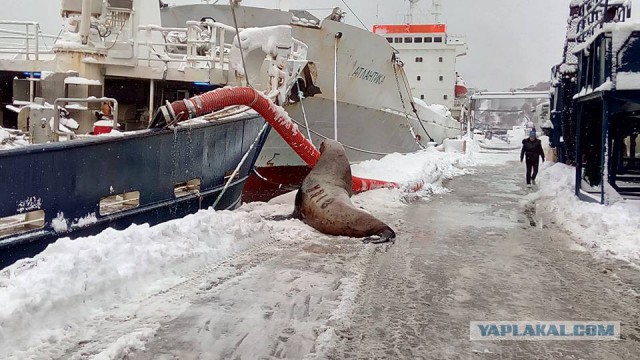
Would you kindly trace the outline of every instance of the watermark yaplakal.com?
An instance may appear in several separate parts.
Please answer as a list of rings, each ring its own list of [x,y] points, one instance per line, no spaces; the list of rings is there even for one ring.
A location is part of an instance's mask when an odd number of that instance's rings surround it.
[[[470,324],[470,340],[620,340],[620,321],[563,321],[472,321]]]

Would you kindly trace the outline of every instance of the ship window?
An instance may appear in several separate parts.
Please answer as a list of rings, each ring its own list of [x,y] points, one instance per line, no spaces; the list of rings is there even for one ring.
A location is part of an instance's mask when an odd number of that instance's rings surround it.
[[[415,43],[421,43],[423,42],[423,38],[421,37],[415,37],[414,40]]]
[[[417,77],[417,81],[420,81],[421,80],[421,76],[419,74]]]
[[[439,62],[442,63],[443,61],[443,57],[439,57]]]
[[[415,60],[415,62],[423,62],[423,58],[421,57],[416,57]]]
[[[181,182],[174,185],[174,193],[176,197],[180,197],[195,194],[199,194],[201,184],[201,180],[197,178],[185,182]]]
[[[402,38],[398,37],[397,36],[394,40],[395,43],[402,43]]]
[[[389,43],[393,43],[393,38],[389,37],[387,38],[386,38]]]
[[[443,99],[446,100],[448,99],[448,95],[444,94],[446,95],[443,95]]]
[[[130,192],[103,197],[100,201],[99,208],[99,214],[103,216],[132,209],[139,207],[140,203],[140,193],[141,192],[137,191]]]
[[[404,40],[405,43],[411,43],[413,42],[413,38],[411,37],[405,37]]]
[[[0,218],[0,236],[11,235],[43,228],[45,223],[45,212],[42,210],[36,210],[28,212]]]
[[[444,79],[444,78],[441,74],[439,77],[439,81],[443,81]]]
[[[431,37],[425,37],[424,40],[425,43],[431,43],[433,42],[433,38]]]
[[[422,100],[426,99],[425,98],[425,97],[422,93],[420,96],[421,101]]]
[[[438,43],[442,43],[443,42],[443,38],[441,37],[434,37],[434,42]]]

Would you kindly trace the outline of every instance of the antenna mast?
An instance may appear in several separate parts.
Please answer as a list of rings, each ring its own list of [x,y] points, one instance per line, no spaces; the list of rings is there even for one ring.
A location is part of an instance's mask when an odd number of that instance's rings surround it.
[[[431,14],[433,15],[435,22],[435,23],[439,24],[440,22],[440,16],[442,15],[441,8],[442,7],[441,0],[432,0]]]
[[[413,22],[413,15],[415,11],[416,5],[420,0],[409,0],[409,5],[410,3],[408,15],[407,13],[405,16],[405,22],[408,24],[412,24]]]

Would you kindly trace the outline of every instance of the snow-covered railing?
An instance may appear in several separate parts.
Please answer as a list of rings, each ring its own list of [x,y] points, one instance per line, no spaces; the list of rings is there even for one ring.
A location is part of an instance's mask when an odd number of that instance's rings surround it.
[[[624,22],[630,15],[631,2],[627,0],[588,0],[582,2],[579,6],[581,7],[580,14],[576,36],[577,41],[581,42],[592,36],[604,23],[619,22]]]
[[[137,43],[138,55],[139,60],[147,61],[150,67],[152,62],[175,63],[186,63],[190,66],[194,66],[198,63],[206,63],[210,69],[223,69],[225,63],[229,63],[229,55],[232,45],[225,43],[225,34],[228,30],[235,34],[235,29],[227,25],[215,22],[207,22],[189,21],[186,28],[171,28],[152,25],[142,25],[138,27],[139,35]],[[154,35],[161,34],[163,41],[154,41]]]
[[[91,97],[89,98],[59,98],[54,101],[54,113],[53,132],[55,135],[55,139],[58,140],[60,135],[66,136],[70,134],[59,131],[60,123],[60,113],[59,109],[61,104],[70,102],[83,103],[103,103],[107,102],[113,104],[112,119],[112,125],[113,129],[117,130],[118,124],[118,102],[116,99],[104,97],[100,98]]]
[[[294,38],[293,39],[292,57],[297,60],[305,60],[307,56],[308,52],[308,46],[304,43]]]
[[[11,54],[15,60],[22,55],[27,60],[40,60],[40,54],[51,54],[53,50],[44,43],[44,39],[51,39],[55,40],[57,36],[43,34],[41,30],[38,22],[24,21],[16,21],[0,20],[0,54]]]

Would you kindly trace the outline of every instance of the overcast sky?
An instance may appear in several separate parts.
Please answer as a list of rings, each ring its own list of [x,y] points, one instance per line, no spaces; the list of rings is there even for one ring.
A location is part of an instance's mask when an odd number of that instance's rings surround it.
[[[522,87],[548,80],[550,76],[550,68],[560,60],[565,36],[569,0],[443,0],[442,20],[447,23],[449,33],[465,35],[469,46],[468,55],[459,59],[458,70],[470,87],[503,90],[516,87]],[[4,0],[0,19],[29,20],[41,21],[46,32],[58,34],[59,0]],[[373,23],[401,23],[408,8],[408,2],[403,0],[345,0],[370,31]],[[340,0],[290,0],[291,8],[320,9],[311,11],[319,17],[324,17],[336,5],[348,11],[347,22],[359,26],[358,21]],[[422,0],[418,5],[418,15],[414,16],[414,22],[431,22],[432,18],[427,14],[433,0]],[[242,4],[249,6],[276,7],[279,0],[243,0]],[[200,0],[164,0],[174,4],[197,3]]]

